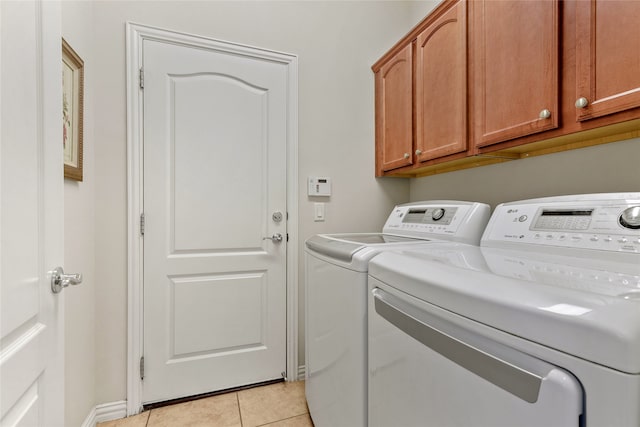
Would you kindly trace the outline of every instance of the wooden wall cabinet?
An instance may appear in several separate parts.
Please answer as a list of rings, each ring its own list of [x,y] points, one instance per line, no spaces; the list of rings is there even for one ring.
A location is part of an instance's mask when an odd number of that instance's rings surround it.
[[[439,18],[435,20],[416,37],[416,71],[415,76],[416,148],[415,153],[418,163],[466,151],[467,147],[467,67],[466,2],[460,1],[451,5]]]
[[[578,1],[576,7],[576,119],[582,121],[604,116],[640,106],[640,2],[636,1]]]
[[[409,44],[391,56],[378,70],[375,75],[376,105],[375,109],[376,121],[376,174],[381,175],[385,172],[413,164],[413,121],[412,117],[413,105],[412,80],[413,73],[412,46]]]
[[[477,0],[470,2],[473,29],[470,38],[473,42],[472,52],[473,62],[472,88],[474,101],[473,114],[475,144],[480,147],[559,127],[559,1],[513,1]]]
[[[640,137],[640,1],[612,0],[558,0],[536,1],[508,0],[445,0],[428,16],[373,66],[376,82],[376,176],[417,177],[628,139]],[[399,56],[404,58],[402,78],[384,86],[385,74]],[[401,96],[394,98],[390,91],[401,91]],[[401,156],[404,162],[390,160]],[[409,111],[409,92],[413,108]],[[398,99],[402,99],[402,107],[398,108]]]
[[[372,67],[375,74],[376,102],[376,176],[382,176],[388,172],[408,167],[420,167],[422,163],[467,151],[467,80],[466,39],[466,3],[460,0],[443,2],[432,14]]]

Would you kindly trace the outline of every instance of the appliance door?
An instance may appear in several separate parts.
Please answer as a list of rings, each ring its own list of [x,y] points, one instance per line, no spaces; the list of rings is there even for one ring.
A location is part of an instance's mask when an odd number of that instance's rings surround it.
[[[366,427],[366,375],[367,273],[355,271],[337,264],[332,263],[305,252],[306,274],[306,396],[311,416],[316,427]]]
[[[405,294],[370,277],[369,316],[369,426],[374,427],[403,426],[512,427],[551,427],[580,426],[583,403],[583,391],[577,379],[567,371],[465,329],[472,321]]]

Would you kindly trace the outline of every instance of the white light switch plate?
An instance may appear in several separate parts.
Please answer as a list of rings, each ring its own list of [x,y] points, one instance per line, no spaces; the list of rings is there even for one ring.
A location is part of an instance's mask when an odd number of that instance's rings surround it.
[[[319,222],[321,222],[325,220],[325,204],[323,203],[314,203],[314,221]]]

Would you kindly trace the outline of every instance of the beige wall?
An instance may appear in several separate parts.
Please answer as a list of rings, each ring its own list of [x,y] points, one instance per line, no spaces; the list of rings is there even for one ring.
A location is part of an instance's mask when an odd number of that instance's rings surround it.
[[[95,395],[95,318],[94,314],[96,278],[95,273],[95,189],[96,167],[94,159],[94,95],[95,73],[93,58],[95,54],[92,44],[92,2],[62,2],[62,35],[80,56],[84,61],[85,70],[84,113],[84,182],[65,180],[64,189],[65,222],[64,267],[67,272],[81,272],[85,276],[81,286],[66,289],[62,295],[65,300],[65,426],[80,426],[96,404]]]
[[[638,176],[638,166],[640,162],[640,138],[614,143],[498,164],[411,180],[410,195],[412,201],[427,199],[447,198],[485,202],[493,207],[502,202],[548,196],[587,193],[640,191],[640,180]]]
[[[410,11],[410,2],[349,1],[307,2],[203,2],[135,2],[95,2],[93,26],[94,48],[95,145],[96,243],[95,291],[96,309],[96,403],[112,402],[126,398],[127,285],[125,27],[127,21],[166,28],[299,55],[299,232],[297,238],[300,249],[300,356],[303,363],[303,240],[318,232],[365,231],[380,229],[392,205],[409,200],[409,182],[405,180],[374,178],[374,120],[373,79],[370,66],[416,22]],[[327,202],[325,223],[314,223],[312,216],[313,201],[306,196],[306,178],[310,175],[325,175],[333,178],[333,195]]]
[[[411,1],[409,4],[409,9],[411,17],[411,25],[413,26],[417,24],[425,18],[437,5],[441,3],[441,0],[421,0],[417,1]]]

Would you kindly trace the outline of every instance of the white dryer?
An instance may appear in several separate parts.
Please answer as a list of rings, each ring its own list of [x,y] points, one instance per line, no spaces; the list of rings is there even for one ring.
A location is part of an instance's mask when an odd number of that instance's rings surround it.
[[[450,256],[424,248],[382,253],[369,264],[369,425],[373,427],[403,426],[546,427],[640,427],[640,192],[553,197],[498,205],[483,236],[480,248],[450,246]]]
[[[305,329],[306,367],[306,396],[311,416],[316,427],[367,427],[367,353],[367,274],[369,260],[381,252],[395,248],[442,244],[446,242],[463,242],[477,245],[490,215],[490,208],[487,204],[453,201],[429,201],[396,206],[389,216],[381,233],[369,233],[316,235],[306,241],[305,258],[306,325]]]

